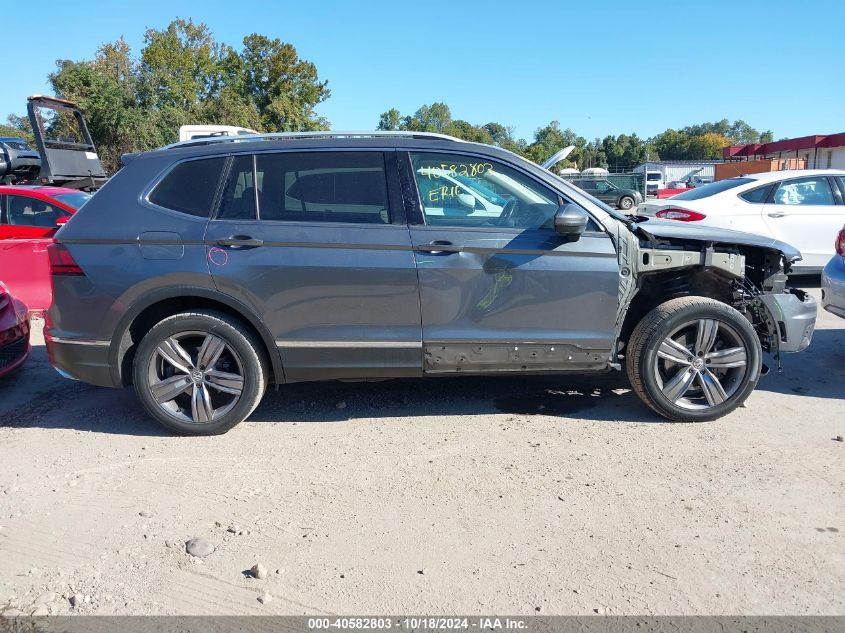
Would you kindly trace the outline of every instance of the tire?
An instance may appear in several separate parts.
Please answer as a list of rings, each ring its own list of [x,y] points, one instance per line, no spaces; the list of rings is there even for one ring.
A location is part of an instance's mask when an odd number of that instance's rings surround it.
[[[712,299],[694,296],[672,299],[656,307],[643,318],[635,328],[628,342],[626,357],[627,373],[634,391],[642,401],[660,415],[672,421],[699,422],[717,419],[733,411],[744,402],[755,388],[760,377],[762,352],[758,337],[748,320],[732,307]]]
[[[244,324],[226,314],[211,310],[198,310],[176,314],[160,321],[141,340],[133,362],[133,376],[136,393],[150,416],[173,433],[194,436],[223,434],[247,418],[257,407],[265,391],[268,373],[263,346]]]
[[[635,203],[634,199],[629,196],[624,196],[619,199],[618,208],[622,210],[629,210],[633,208]]]

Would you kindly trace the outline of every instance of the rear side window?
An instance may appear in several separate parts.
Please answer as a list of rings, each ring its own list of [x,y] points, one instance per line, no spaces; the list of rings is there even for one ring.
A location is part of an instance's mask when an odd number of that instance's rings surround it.
[[[718,181],[698,187],[682,193],[673,196],[672,200],[698,200],[746,184],[752,183],[754,179],[744,178],[731,178],[724,180]]]
[[[164,177],[148,196],[149,202],[164,208],[200,217],[208,217],[213,203],[225,159],[225,157],[202,159],[183,162],[177,165]]]
[[[233,220],[253,220],[257,217],[256,206],[256,190],[254,180],[253,156],[234,156],[222,195],[218,219]]]
[[[256,178],[258,187],[259,215],[262,220],[319,222],[374,223],[387,224],[390,220],[384,158],[382,152],[287,152],[256,155]]]
[[[741,198],[748,202],[759,204],[765,202],[771,189],[771,185],[761,186],[739,194]]]

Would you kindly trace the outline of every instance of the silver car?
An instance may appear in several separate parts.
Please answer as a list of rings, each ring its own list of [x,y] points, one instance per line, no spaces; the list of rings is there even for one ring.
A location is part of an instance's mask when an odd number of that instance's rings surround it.
[[[821,283],[822,303],[824,309],[840,317],[845,318],[845,226],[836,237],[835,245],[836,253],[823,270]]]
[[[44,330],[52,363],[64,375],[105,387],[132,386],[151,417],[176,433],[197,435],[223,433],[253,413],[268,385],[334,379],[360,381],[399,377],[627,372],[634,390],[646,405],[669,420],[702,421],[722,417],[744,402],[760,379],[764,353],[797,352],[809,346],[817,312],[812,297],[786,286],[788,271],[801,255],[787,244],[756,235],[625,215],[534,164],[499,148],[426,133],[314,133],[200,139],[125,158],[125,165],[59,232],[49,250],[55,296]]]

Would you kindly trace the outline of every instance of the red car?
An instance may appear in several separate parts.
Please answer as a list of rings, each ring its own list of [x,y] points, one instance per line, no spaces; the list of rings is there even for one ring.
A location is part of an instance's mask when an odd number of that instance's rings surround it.
[[[46,249],[58,227],[68,219],[92,195],[75,189],[44,186],[0,185],[0,276],[11,291],[34,312],[48,309],[51,299],[50,273]]]
[[[12,295],[4,284],[0,281],[0,377],[12,372],[24,363],[29,354],[30,348],[29,338],[30,326],[28,311],[26,305]]]

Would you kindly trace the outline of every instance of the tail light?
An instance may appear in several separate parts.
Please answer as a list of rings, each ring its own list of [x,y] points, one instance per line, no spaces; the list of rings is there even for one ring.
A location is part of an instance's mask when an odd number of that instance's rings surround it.
[[[76,262],[67,248],[62,243],[54,242],[47,246],[48,257],[51,271],[51,275],[83,276],[84,272]]]
[[[693,211],[677,208],[667,208],[656,212],[655,216],[659,218],[688,222],[699,221],[704,219],[706,215]]]
[[[841,256],[845,257],[845,229],[839,231],[835,244],[835,248],[837,253]]]

